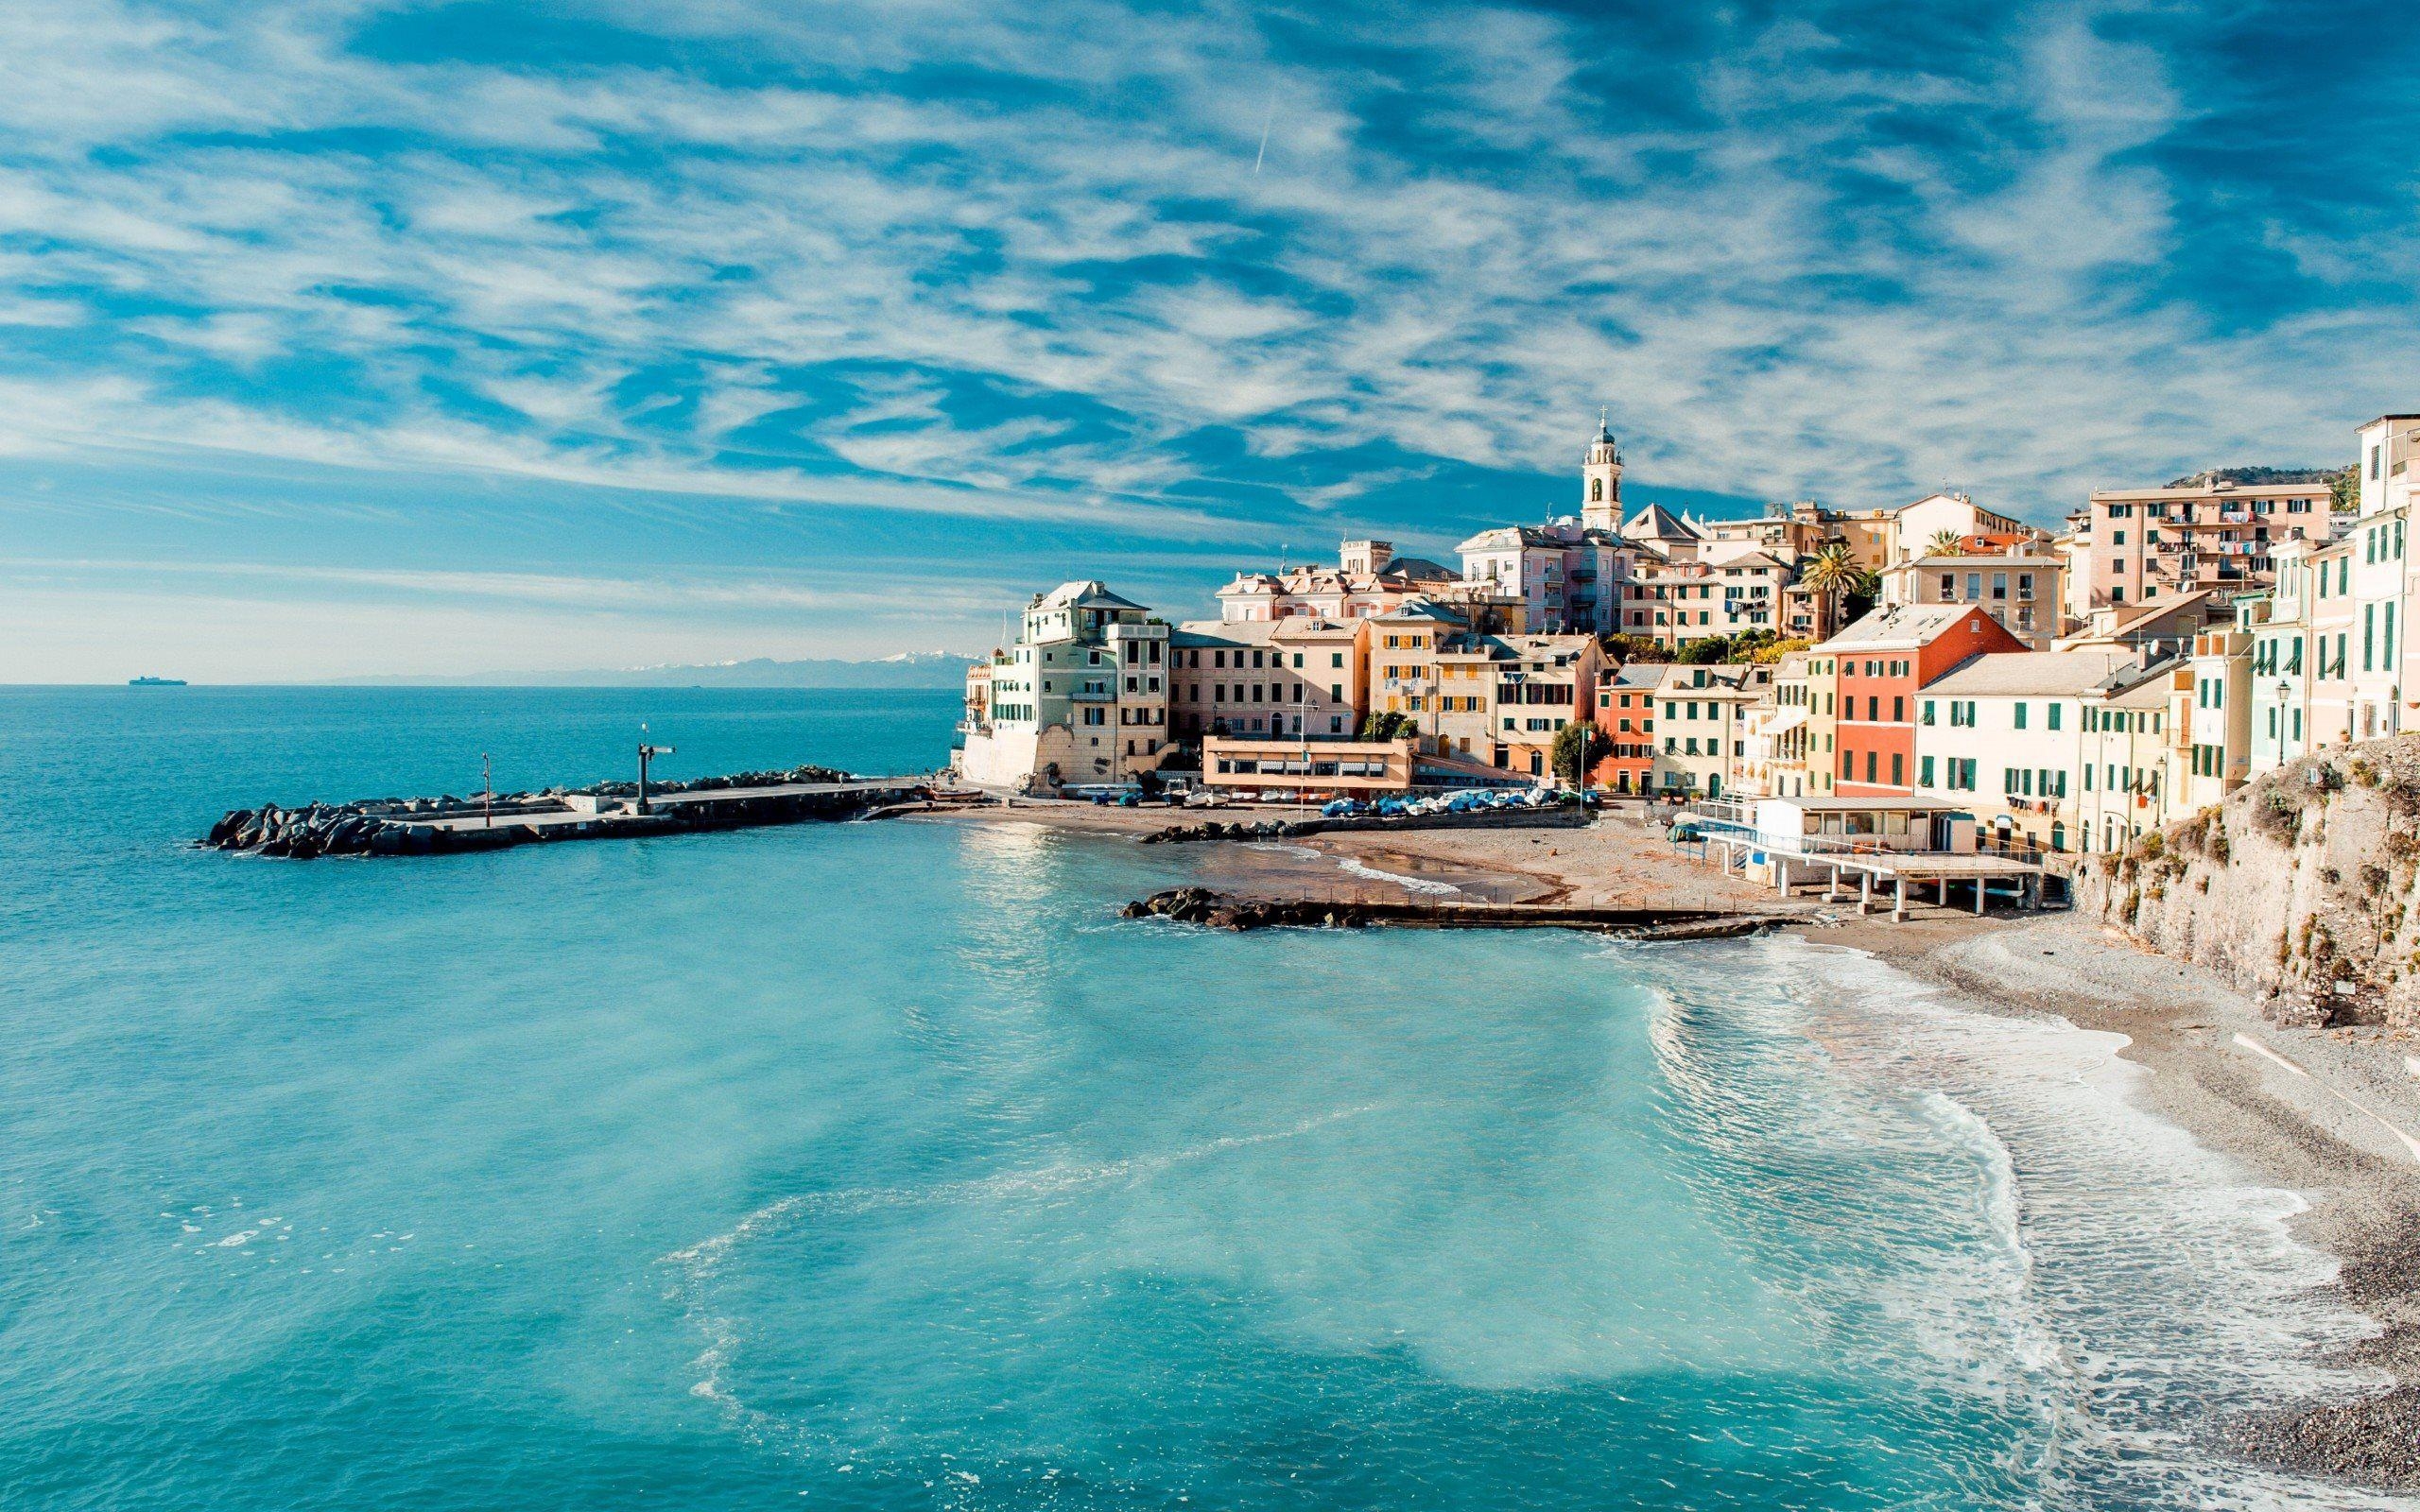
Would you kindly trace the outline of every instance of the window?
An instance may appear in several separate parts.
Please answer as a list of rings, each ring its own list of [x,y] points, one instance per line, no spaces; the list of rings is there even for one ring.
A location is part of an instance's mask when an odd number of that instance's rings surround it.
[[[2059,731],[2062,726],[2062,707],[2054,701],[2047,705],[2046,717],[2046,730],[2052,731]]]
[[[1920,755],[1918,765],[1918,785],[1930,788],[1934,783],[1935,758],[1929,755]]]
[[[1893,752],[1891,759],[1891,783],[1895,786],[1904,785],[1904,754]]]
[[[1920,720],[1921,724],[1927,727],[1935,725],[1935,700],[1927,699],[1922,701]]]
[[[2013,705],[2014,716],[2013,728],[2017,730],[2025,730],[2028,725],[2028,710],[2025,702],[2017,701]]]

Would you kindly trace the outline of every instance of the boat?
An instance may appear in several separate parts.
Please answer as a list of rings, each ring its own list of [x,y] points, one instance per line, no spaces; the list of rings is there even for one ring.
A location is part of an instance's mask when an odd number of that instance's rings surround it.
[[[141,687],[150,686],[176,687],[187,686],[185,679],[152,677],[136,677],[129,680],[129,686]]]

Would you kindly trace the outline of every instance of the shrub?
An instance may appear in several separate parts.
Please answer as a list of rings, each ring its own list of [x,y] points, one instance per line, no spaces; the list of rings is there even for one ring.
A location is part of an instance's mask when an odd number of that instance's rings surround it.
[[[2255,828],[2273,841],[2290,849],[2298,840],[2302,820],[2302,808],[2282,791],[2273,789],[2266,795],[2266,800],[2253,807],[2252,817]]]
[[[2359,876],[2361,886],[2361,894],[2364,899],[2377,899],[2385,893],[2391,879],[2388,869],[2374,863],[2365,863],[2360,868]]]

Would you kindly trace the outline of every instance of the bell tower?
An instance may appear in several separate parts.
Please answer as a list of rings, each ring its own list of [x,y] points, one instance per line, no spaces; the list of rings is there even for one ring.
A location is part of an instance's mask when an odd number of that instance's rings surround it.
[[[1617,531],[1623,520],[1618,490],[1623,463],[1617,442],[1608,428],[1605,416],[1601,411],[1599,430],[1583,455],[1582,522],[1585,528]]]

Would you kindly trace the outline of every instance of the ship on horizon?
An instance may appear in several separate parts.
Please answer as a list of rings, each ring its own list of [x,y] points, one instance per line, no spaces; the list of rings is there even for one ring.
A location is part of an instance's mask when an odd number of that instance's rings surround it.
[[[130,679],[128,686],[168,686],[181,687],[188,685],[185,679],[145,676]]]

